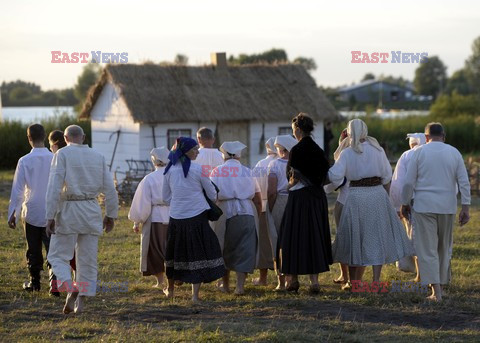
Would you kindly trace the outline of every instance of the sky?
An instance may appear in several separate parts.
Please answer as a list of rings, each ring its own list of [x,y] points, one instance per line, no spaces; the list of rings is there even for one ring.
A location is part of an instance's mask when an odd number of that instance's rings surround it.
[[[471,54],[471,45],[474,39],[480,36],[480,0],[432,1],[428,0],[338,1],[277,0],[235,1],[226,0],[168,1],[159,0],[113,1],[68,1],[12,1],[0,0],[0,82],[20,79],[38,84],[45,90],[72,87],[85,64],[79,63],[63,64],[51,63],[52,57],[51,51],[60,51],[68,53],[98,51],[113,53],[128,52],[128,63],[172,61],[178,52],[189,57],[189,65],[209,64],[211,52],[226,52],[227,56],[258,53],[274,48],[286,49],[290,61],[299,56],[313,58],[318,66],[312,74],[319,86],[332,86],[348,85],[359,81],[367,72],[404,77],[413,80],[418,63],[384,64],[351,63],[351,51],[360,51],[369,53],[399,51],[410,53],[428,52],[428,56],[439,56],[446,66],[448,75],[463,67],[465,59]]]

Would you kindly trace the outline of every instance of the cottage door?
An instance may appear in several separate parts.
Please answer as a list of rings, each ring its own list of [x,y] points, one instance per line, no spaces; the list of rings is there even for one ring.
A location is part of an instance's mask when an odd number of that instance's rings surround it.
[[[217,130],[218,130],[217,134],[219,138],[217,145],[220,146],[223,142],[228,141],[239,141],[248,146],[242,152],[241,163],[249,167],[249,153],[250,149],[249,144],[249,125],[248,121],[234,121],[232,122],[222,122],[218,123]]]

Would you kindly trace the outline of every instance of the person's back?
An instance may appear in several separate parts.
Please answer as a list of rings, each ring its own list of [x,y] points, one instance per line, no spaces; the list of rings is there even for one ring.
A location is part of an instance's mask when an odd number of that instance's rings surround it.
[[[355,152],[350,146],[342,152],[338,161],[335,163],[338,165],[333,167],[336,168],[340,165],[344,165],[346,169],[346,176],[349,181],[373,177],[381,177],[383,185],[387,183],[391,180],[392,172],[391,167],[384,151],[379,150],[367,142],[361,143],[363,151],[362,153]]]
[[[98,152],[90,148],[86,145],[71,144],[58,151],[58,159],[64,159],[68,171],[74,171],[71,174],[66,171],[65,178],[65,189],[64,194],[68,197],[74,196],[87,197],[95,197],[103,190],[104,184],[103,175],[104,177],[104,157]]]
[[[19,159],[13,187],[18,189],[12,189],[12,197],[10,201],[10,206],[9,211],[10,215],[15,210],[18,220],[20,212],[27,223],[39,227],[43,227],[46,225],[45,208],[45,198],[51,161],[54,155],[46,148],[33,148],[31,152]]]
[[[171,167],[165,175],[163,190],[163,198],[165,202],[169,203],[170,207],[170,217],[177,219],[191,218],[201,213],[210,208],[203,194],[204,187],[207,195],[211,199],[215,199],[215,192],[209,187],[205,187],[202,182],[209,182],[208,175],[203,175],[202,170],[200,165],[192,163],[189,170],[187,177],[185,177],[181,164],[177,163]]]
[[[459,175],[464,174],[464,164],[462,156],[457,149],[445,143],[432,141],[418,148],[412,158],[416,160],[417,173],[418,177],[415,187],[415,198],[414,207],[417,212],[448,213],[456,213],[457,205],[457,183]]]

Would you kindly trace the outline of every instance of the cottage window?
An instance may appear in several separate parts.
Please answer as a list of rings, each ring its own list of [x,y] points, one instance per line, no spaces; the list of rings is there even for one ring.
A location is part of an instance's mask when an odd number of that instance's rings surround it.
[[[292,128],[290,127],[279,127],[278,131],[278,135],[292,135]]]
[[[177,138],[182,137],[190,137],[191,139],[191,129],[170,129],[167,131],[168,145],[168,149],[171,149],[175,143]]]

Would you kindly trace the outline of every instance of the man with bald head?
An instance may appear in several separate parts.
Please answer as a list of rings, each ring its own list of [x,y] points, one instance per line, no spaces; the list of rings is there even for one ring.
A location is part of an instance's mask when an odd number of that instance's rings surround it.
[[[459,151],[455,148],[445,143],[445,132],[443,126],[439,123],[432,122],[426,125],[425,132],[427,144],[418,147],[414,152],[409,162],[402,192],[402,202],[401,211],[403,216],[408,219],[412,216],[415,223],[414,234],[415,234],[414,243],[417,255],[420,274],[422,284],[432,286],[432,295],[427,298],[436,301],[442,301],[442,285],[446,285],[450,282],[451,272],[450,265],[451,261],[453,244],[453,231],[457,206],[457,192],[461,192],[461,209],[458,220],[460,226],[467,224],[470,218],[469,209],[471,200],[469,180],[464,161]],[[410,206],[414,193],[413,212]]]
[[[111,175],[109,172],[103,155],[83,144],[85,136],[82,128],[76,125],[71,125],[65,129],[65,139],[67,146],[57,151],[52,161],[47,190],[46,201],[47,233],[51,235],[50,249],[48,257],[59,282],[59,290],[68,292],[65,305],[63,310],[65,314],[72,312],[78,313],[83,310],[83,296],[94,296],[96,291],[97,271],[98,238],[104,229],[107,233],[114,228],[114,220],[118,213],[118,198]],[[76,285],[72,281],[69,261],[73,258],[74,250],[76,258]],[[102,211],[96,197],[101,193],[105,195],[105,202],[106,214],[102,221]]]

